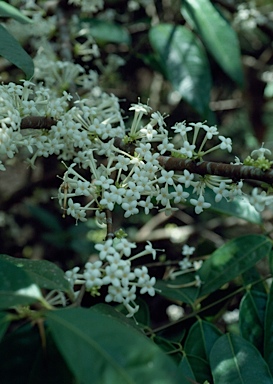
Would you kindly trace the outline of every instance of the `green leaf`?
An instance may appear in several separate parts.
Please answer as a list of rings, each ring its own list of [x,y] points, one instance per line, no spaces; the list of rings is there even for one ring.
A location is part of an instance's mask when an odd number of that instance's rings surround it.
[[[11,5],[4,1],[0,1],[0,17],[3,17],[12,18],[18,21],[23,24],[30,23],[32,23],[32,20],[26,16],[24,15],[17,9]]]
[[[1,341],[9,325],[11,320],[8,314],[4,312],[0,312],[0,341]]]
[[[107,43],[112,42],[110,43],[125,44],[130,45],[131,39],[129,32],[121,25],[116,23],[98,19],[93,18],[91,19],[82,19],[81,22],[82,25],[87,26],[93,38],[99,43]]]
[[[57,217],[55,216],[50,212],[44,208],[34,205],[26,204],[27,207],[32,217],[38,220],[44,227],[48,229],[52,232],[60,232],[63,230],[61,225]]]
[[[207,361],[209,360],[209,355],[211,350],[213,346],[216,341],[222,334],[217,328],[208,322],[199,319],[191,328],[187,337],[184,347],[186,354],[198,356],[203,359]]]
[[[255,346],[261,353],[263,352],[264,332],[264,321],[267,298],[267,295],[259,291],[251,290],[246,293],[243,298],[240,304],[239,319],[239,324],[241,336],[243,337]]]
[[[230,334],[225,334],[216,341],[211,351],[210,358],[212,373],[215,384],[246,384],[255,383],[272,384],[273,382],[270,372],[266,363],[256,348],[250,343],[238,335]]]
[[[189,383],[190,384],[197,381],[196,380],[196,379],[190,364],[187,358],[187,356],[183,356],[178,366],[178,373],[181,378],[181,383],[184,383],[184,382],[182,379],[187,381],[185,383]]]
[[[159,290],[159,294],[169,299],[189,304],[193,306],[195,301],[198,296],[199,292],[199,288],[194,286],[188,287],[183,287],[183,286],[194,282],[195,278],[193,273],[188,273],[178,277],[174,280],[167,280],[169,281],[161,280],[157,280],[155,287]]]
[[[27,384],[48,384],[52,383],[69,384],[77,384],[75,379],[71,372],[68,368],[62,356],[56,346],[48,330],[46,330],[46,347],[41,346],[35,354],[35,358],[33,358],[33,364],[31,368]]]
[[[256,210],[246,197],[242,196],[235,197],[233,201],[227,202],[224,198],[219,202],[215,203],[215,194],[211,189],[207,189],[204,195],[205,201],[211,204],[210,210],[219,213],[240,218],[252,223],[257,224],[261,224],[262,220],[261,221],[261,216]]]
[[[86,384],[102,384],[106,383],[117,384],[135,383],[164,384],[180,383],[176,377],[176,366],[158,347],[134,329],[128,325],[124,325],[112,317],[97,312],[91,309],[78,308],[47,312],[46,316],[50,332],[67,364],[79,382]]]
[[[187,356],[188,361],[190,364],[193,372],[197,382],[200,383],[204,383],[207,381],[212,384],[212,379],[210,367],[207,361],[204,360],[198,356],[188,355]]]
[[[185,27],[168,24],[158,24],[150,29],[149,34],[150,43],[157,55],[160,61],[160,65],[163,69],[166,77],[171,83],[174,89],[178,91],[182,98],[186,101],[204,117],[207,117],[209,113],[209,106],[211,86],[212,82],[208,60],[205,52],[199,41],[193,33]]]
[[[34,66],[33,62],[31,58],[14,37],[0,24],[0,56],[2,56],[9,61],[22,70],[26,75],[28,79],[32,77],[34,72]]]
[[[7,255],[0,255],[0,261],[5,260],[14,265],[23,271],[25,271],[30,277],[32,282],[39,286],[41,288],[50,289],[54,290],[55,289],[69,293],[71,289],[68,281],[65,277],[64,273],[59,267],[52,263],[46,260],[31,260],[15,258]]]
[[[38,287],[34,283],[26,272],[9,262],[5,260],[1,259],[0,262],[0,308],[6,309],[18,305],[27,305],[32,303],[43,297]]]
[[[273,373],[273,347],[272,349],[273,341],[273,320],[272,322],[273,316],[273,285],[271,285],[271,286],[267,302],[265,317],[264,338],[264,357],[267,362],[268,365],[271,372],[272,375]]]
[[[41,347],[41,337],[39,333],[38,328],[29,323],[12,331],[11,333],[7,334],[0,344],[0,366],[1,378],[0,382],[4,384],[30,384],[29,378],[31,375],[32,370],[37,354]],[[36,384],[39,384],[39,378],[36,377]]]
[[[225,284],[241,274],[253,266],[261,259],[267,256],[272,248],[272,244],[270,240],[264,236],[260,235],[245,235],[230,241],[212,253],[209,259],[204,262],[198,273],[203,283],[200,290],[200,296],[206,295],[218,289]]]
[[[220,14],[210,0],[182,0],[181,12],[186,20],[196,31],[200,36],[206,47],[213,57],[228,76],[240,85],[243,85],[243,75],[240,51],[239,42],[235,32],[225,18]]]

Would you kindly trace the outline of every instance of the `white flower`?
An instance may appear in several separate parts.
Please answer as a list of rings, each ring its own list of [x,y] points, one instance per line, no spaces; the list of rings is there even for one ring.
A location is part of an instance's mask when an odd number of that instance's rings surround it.
[[[185,170],[183,171],[184,175],[183,175],[178,178],[178,182],[181,183],[185,184],[185,188],[189,188],[192,185],[194,185],[193,178],[194,180],[194,174],[191,173],[187,170]]]
[[[198,199],[199,200],[194,199],[190,199],[190,203],[194,206],[195,206],[195,212],[196,214],[200,214],[200,213],[204,211],[202,210],[208,208],[212,205],[211,204],[204,201],[204,199],[203,195],[200,195]]]
[[[168,151],[170,152],[174,149],[174,145],[171,143],[169,141],[168,137],[165,137],[160,145],[158,145],[158,150],[159,150],[161,154],[163,154]]]
[[[229,153],[230,152],[232,151],[232,142],[230,138],[226,138],[223,136],[219,136],[219,139],[223,142],[220,144],[220,148],[223,150],[227,149]]]
[[[103,196],[103,197],[100,201],[100,205],[104,207],[105,207],[111,211],[113,211],[114,207],[114,201],[115,201],[113,193],[109,193],[108,191],[104,191]]]
[[[183,246],[182,251],[182,255],[186,256],[190,256],[194,253],[195,249],[195,247],[191,247],[186,244],[184,245]]]
[[[145,214],[148,215],[150,211],[150,210],[154,208],[154,206],[151,202],[151,196],[148,196],[145,201],[141,200],[143,201],[138,202],[138,205],[143,207],[144,209]]]
[[[178,263],[181,269],[182,270],[186,270],[192,267],[192,263],[189,261],[188,257],[186,257],[182,259],[183,260]]]
[[[136,244],[129,241],[125,238],[120,238],[122,239],[119,239],[118,243],[114,245],[116,250],[121,252],[123,254],[128,257],[131,255],[131,250],[134,248],[136,248]]]
[[[162,169],[161,172],[161,177],[157,179],[158,183],[167,183],[169,185],[173,185],[174,181],[173,182],[174,171],[167,171],[164,169]]]
[[[189,193],[183,191],[183,187],[180,185],[174,185],[175,189],[175,191],[170,193],[172,194],[171,195],[174,199],[174,203],[177,204],[181,202],[185,202],[187,198],[189,195]]]
[[[148,293],[150,296],[154,296],[155,295],[155,291],[154,286],[156,282],[156,281],[155,277],[151,277],[151,278],[143,283],[142,287],[140,291],[141,295],[142,294]]]
[[[256,157],[260,159],[264,159],[266,154],[267,155],[269,156],[271,155],[271,151],[270,150],[263,147],[263,144],[262,147],[256,150],[253,150],[251,153],[251,157]]]
[[[203,125],[203,128],[206,132],[206,136],[208,140],[212,139],[213,135],[218,135],[219,132],[218,131],[216,126],[213,126],[209,127],[205,125]]]
[[[226,188],[226,184],[223,180],[218,187],[214,187],[213,190],[213,191],[216,195],[215,198],[215,202],[219,202],[221,201],[223,197],[227,197],[229,195],[229,191]]]
[[[113,241],[112,239],[108,239],[104,244],[97,244],[95,245],[95,249],[99,251],[99,255],[101,260],[103,260],[107,257],[106,256],[115,254],[115,252],[116,252],[113,246]]]
[[[141,286],[150,278],[148,272],[148,270],[146,266],[142,266],[141,268],[135,268],[134,273],[135,275],[138,279],[137,283],[140,287]]]
[[[183,145],[184,146],[180,148],[179,153],[180,153],[187,156],[188,158],[192,158],[193,154],[193,152],[196,147],[193,143],[192,146],[188,141],[184,141]]]

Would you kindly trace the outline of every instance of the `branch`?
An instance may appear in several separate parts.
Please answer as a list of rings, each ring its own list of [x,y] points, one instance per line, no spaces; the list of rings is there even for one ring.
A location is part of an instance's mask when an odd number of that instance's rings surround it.
[[[208,161],[197,161],[189,159],[184,159],[167,156],[159,156],[158,160],[161,166],[168,171],[170,170],[179,171],[188,170],[189,172],[203,176],[208,175],[214,175],[229,178],[235,181],[238,181],[242,179],[247,180],[254,180],[271,184],[273,184],[273,169],[265,171],[263,171],[259,168],[251,166],[239,165],[235,164],[219,163]],[[48,129],[57,123],[55,120],[50,117],[30,116],[22,118],[21,125],[22,129],[28,128],[41,129],[41,128]],[[115,138],[114,145],[118,148],[133,155],[135,151],[135,146],[132,144],[125,144],[121,138]]]
[[[218,163],[209,161],[204,161],[196,162],[195,160],[187,159],[182,159],[171,157],[163,156],[159,156],[158,160],[161,166],[162,166],[167,170],[173,170],[175,171],[187,169],[189,172],[201,175],[201,176],[208,175],[213,175],[225,177],[230,178],[235,181],[243,179],[251,180],[255,180],[268,183],[269,184],[273,184],[273,170],[263,171],[259,168],[251,166],[240,165],[234,164]]]

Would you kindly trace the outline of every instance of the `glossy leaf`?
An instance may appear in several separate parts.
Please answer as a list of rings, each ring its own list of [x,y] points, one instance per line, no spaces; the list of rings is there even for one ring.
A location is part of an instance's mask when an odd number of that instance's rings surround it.
[[[211,190],[206,190],[204,195],[205,201],[211,204],[209,210],[226,215],[240,218],[252,223],[258,224],[262,224],[261,216],[251,204],[247,198],[242,196],[235,197],[233,201],[227,202],[224,198],[219,202],[215,203],[215,193]]]
[[[1,341],[9,325],[11,320],[10,319],[9,314],[4,312],[0,312],[0,341]]]
[[[204,195],[205,201],[211,204],[211,207],[206,210],[211,211],[218,213],[229,216],[234,216],[252,223],[258,224],[262,223],[261,215],[256,210],[250,203],[246,197],[242,196],[235,197],[233,201],[227,202],[224,198],[219,202],[215,202],[215,193],[210,189],[206,189]],[[192,198],[197,198],[197,194],[193,194],[193,189],[194,188],[191,187],[183,189],[190,194]]]
[[[241,274],[254,265],[261,259],[267,256],[272,248],[272,244],[270,240],[264,236],[260,235],[247,235],[233,239],[212,253],[208,260],[205,261],[198,272],[200,278],[203,283],[200,290],[200,296],[206,295],[218,289],[225,284]]]
[[[264,338],[264,357],[267,362],[268,365],[272,375],[273,375],[273,347],[272,349],[273,341],[273,320],[272,322],[273,316],[273,285],[271,285],[267,303],[265,317]]]
[[[41,347],[41,337],[39,333],[38,328],[29,323],[14,330],[5,337],[0,344],[0,367],[1,377],[0,382],[4,384],[30,384],[30,378],[37,354]],[[36,377],[36,384],[39,384],[39,378]]]
[[[56,346],[49,332],[46,329],[46,345],[44,346],[41,345],[33,357],[33,363],[30,370],[28,379],[27,384],[48,384],[52,383],[69,384],[77,384],[75,378],[71,372],[68,368],[62,356]]]
[[[187,358],[187,356],[183,356],[178,366],[178,370],[179,376],[181,379],[181,383],[187,383],[191,384],[194,382],[196,382],[196,379],[193,371],[189,362]],[[183,378],[183,382],[182,380]]]
[[[264,321],[267,298],[267,295],[259,291],[251,290],[246,293],[241,302],[240,306],[239,319],[239,323],[241,336],[250,342],[263,354],[264,330]]]
[[[186,354],[198,356],[203,359],[207,361],[209,360],[209,355],[211,350],[213,346],[216,341],[222,334],[217,328],[208,322],[199,319],[191,328],[187,337],[184,347]]]
[[[0,308],[4,309],[9,308],[16,305],[26,305],[34,302],[38,300],[42,297],[41,293],[37,285],[33,281],[27,273],[20,268],[5,260],[0,260]]]
[[[193,306],[194,302],[198,296],[199,292],[199,288],[192,286],[190,287],[184,286],[189,284],[194,283],[195,278],[193,273],[188,273],[178,277],[174,280],[157,280],[155,287],[159,290],[159,294],[169,299],[173,300],[177,300],[180,302],[190,304]]]
[[[128,325],[125,326],[115,319],[91,309],[79,308],[49,311],[46,316],[49,328],[58,348],[66,362],[78,381],[87,384],[91,384],[112,383],[110,384],[130,383],[173,384],[179,382],[176,376],[176,366],[158,347],[134,329]]]
[[[3,17],[12,18],[24,24],[33,22],[33,21],[24,15],[16,8],[4,1],[0,1],[0,17]]]
[[[239,42],[236,34],[229,23],[219,12],[215,7],[210,0],[181,0],[181,10],[183,15],[187,21],[196,31],[204,43],[206,47],[222,69],[225,71],[228,76],[240,85],[243,85],[243,75]]]
[[[54,290],[55,289],[66,292],[70,292],[70,285],[68,281],[65,277],[64,273],[59,267],[52,263],[46,260],[31,260],[15,258],[7,255],[0,255],[0,261],[5,260],[26,272],[30,276],[32,281],[41,288],[50,289]]]
[[[90,19],[82,19],[82,23],[86,26],[87,26],[94,39],[99,43],[107,43],[112,42],[110,43],[125,44],[130,45],[131,39],[129,32],[120,24],[103,20],[94,18]]]
[[[211,351],[210,357],[210,361],[214,383],[215,384],[246,384],[255,383],[272,384],[273,382],[268,366],[257,349],[250,343],[240,336],[233,334],[225,334],[216,341]]]
[[[166,77],[171,83],[173,87],[181,96],[187,102],[203,116],[208,116],[210,95],[212,81],[207,56],[202,46],[199,41],[193,33],[185,27],[168,24],[158,24],[150,29],[149,34],[150,44],[157,55]]]
[[[197,383],[204,383],[207,381],[212,384],[212,379],[210,367],[209,363],[203,359],[198,356],[188,355],[187,356],[188,361],[190,364],[193,372],[196,379]]]
[[[32,78],[34,71],[34,66],[33,62],[31,58],[14,37],[0,24],[0,56],[2,56],[9,61],[22,70],[26,74],[27,78]]]

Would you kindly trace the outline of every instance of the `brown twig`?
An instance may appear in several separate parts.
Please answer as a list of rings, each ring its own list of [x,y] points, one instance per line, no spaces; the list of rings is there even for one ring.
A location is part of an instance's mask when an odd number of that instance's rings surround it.
[[[254,180],[267,183],[273,185],[273,169],[263,171],[259,168],[251,166],[247,166],[238,164],[234,164],[220,163],[208,161],[199,161],[188,159],[175,158],[170,156],[159,156],[158,161],[163,168],[167,170],[179,171],[188,170],[189,172],[203,176],[208,175],[213,175],[230,178],[235,181],[241,180]],[[55,120],[49,117],[29,116],[22,119],[21,127],[44,128],[44,124],[48,130],[52,125],[57,124]],[[114,145],[130,154],[134,154],[135,150],[135,145],[131,144],[125,144],[121,138],[115,138]]]

